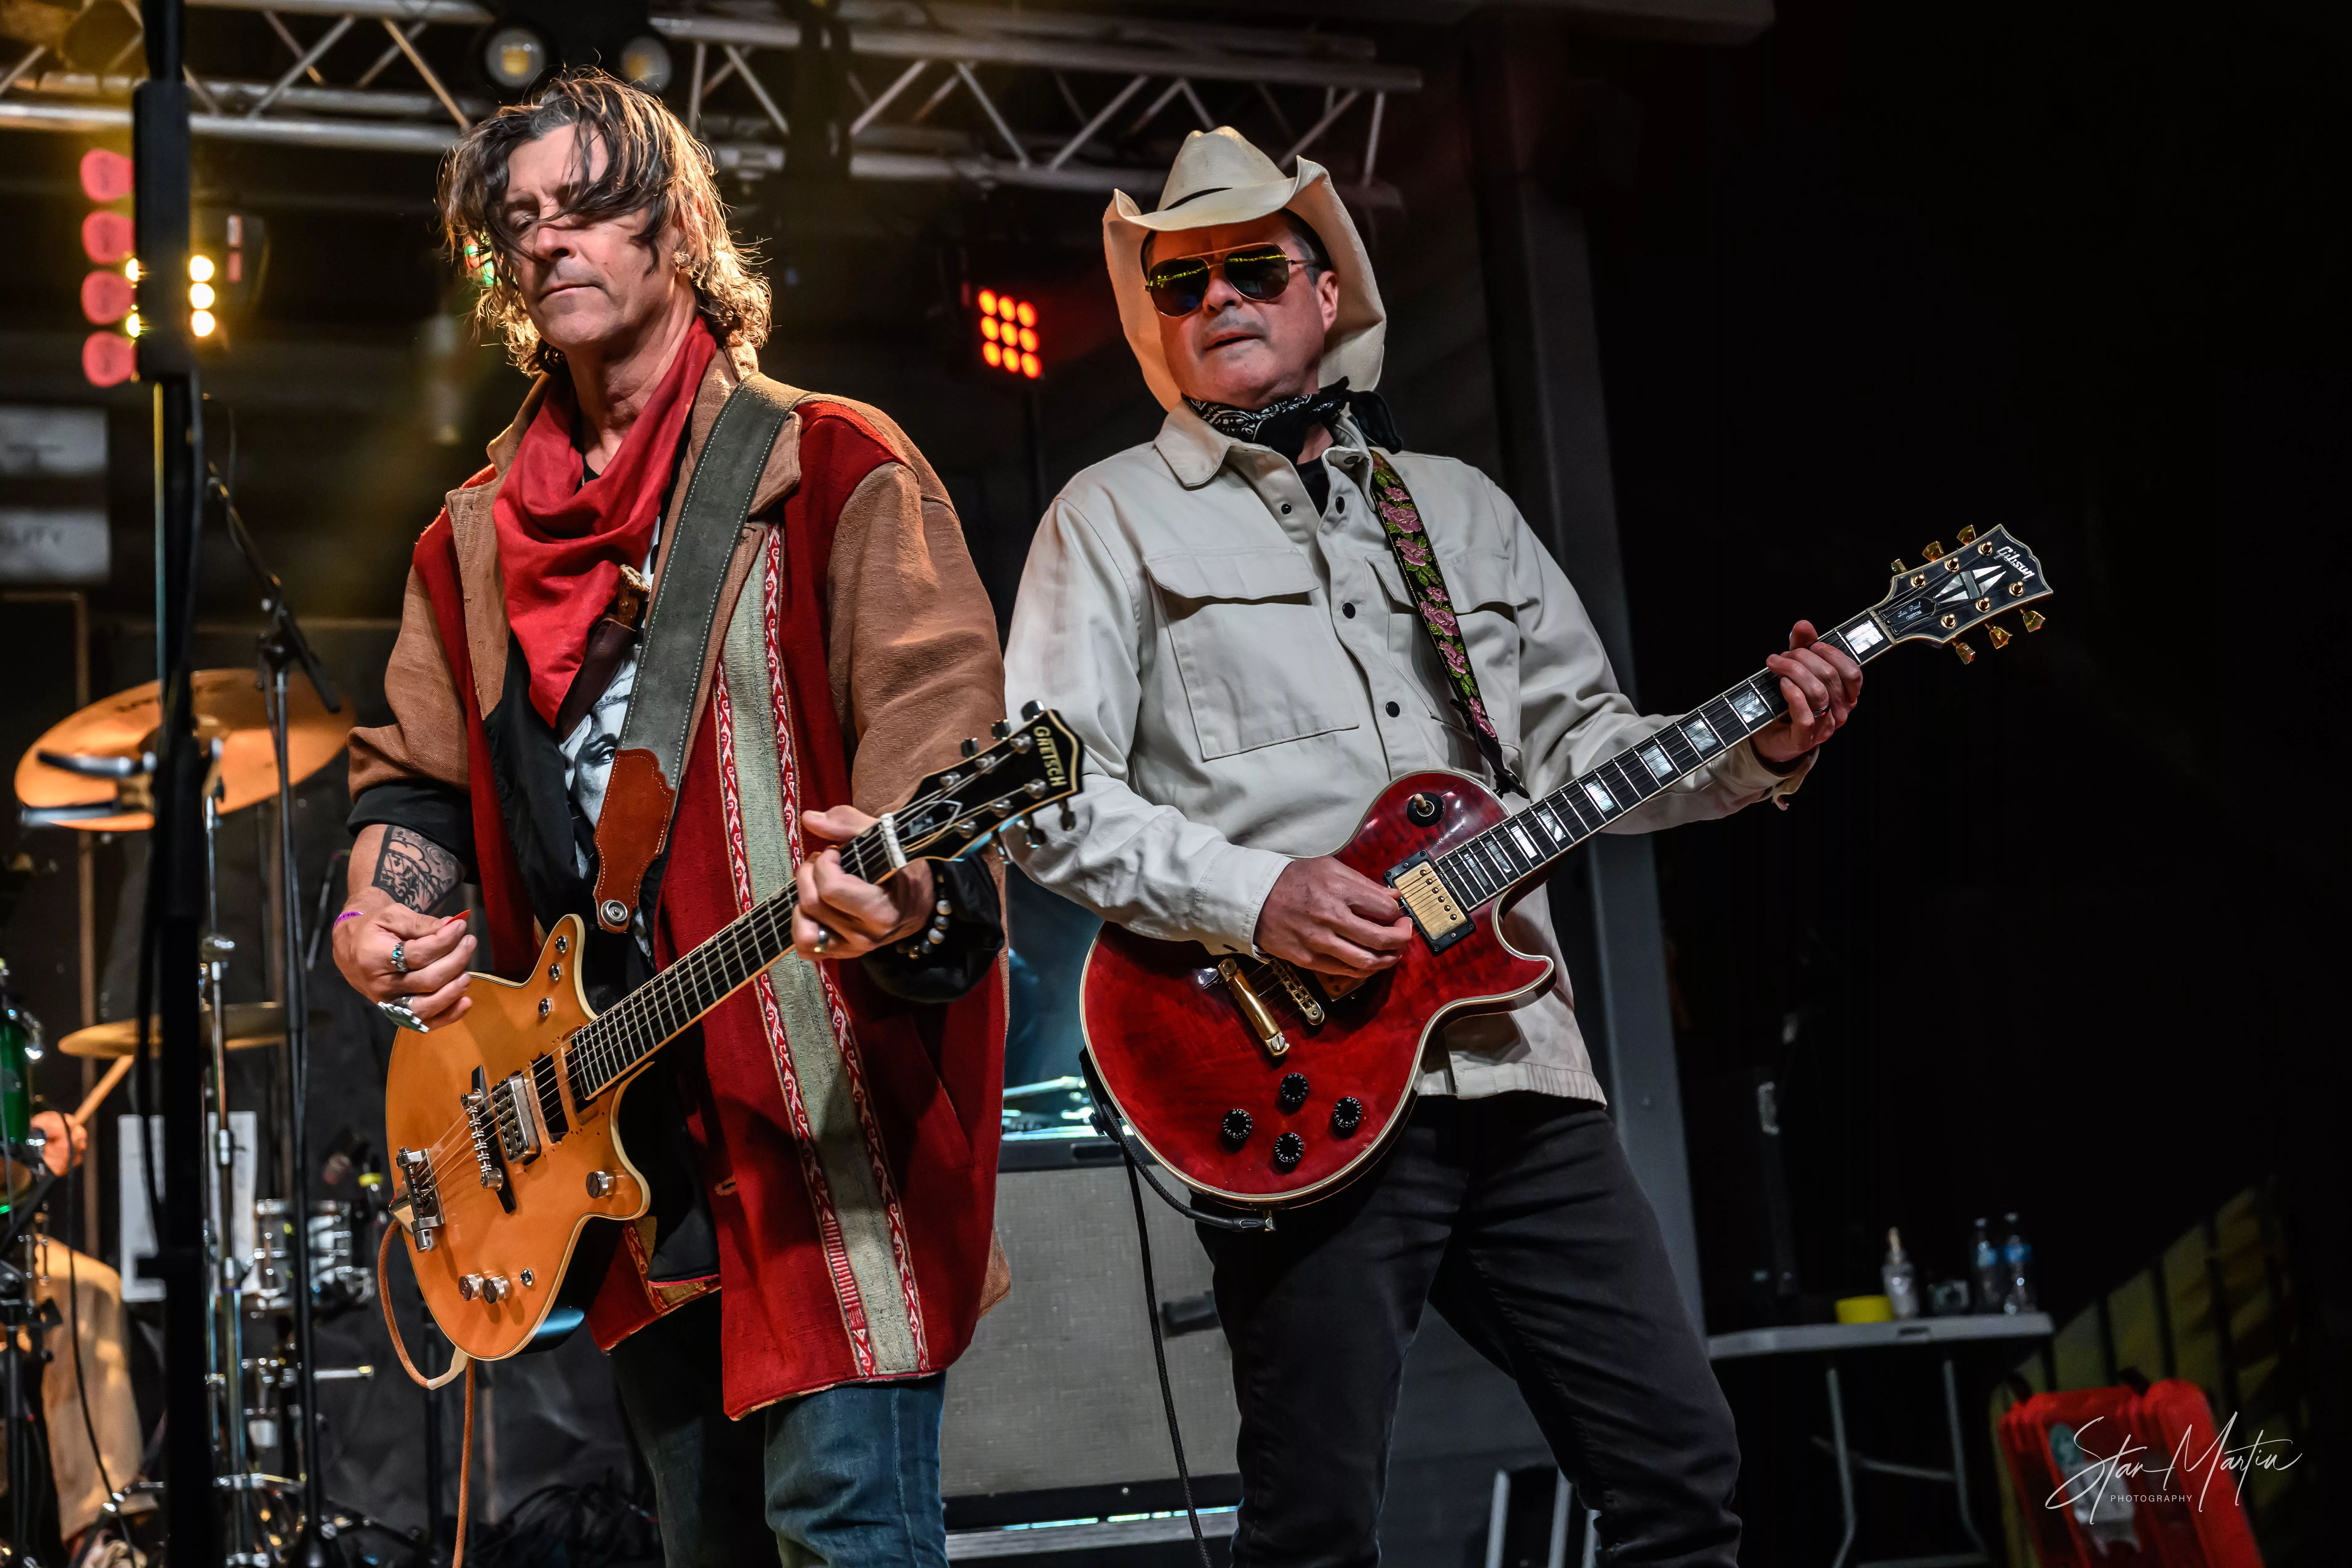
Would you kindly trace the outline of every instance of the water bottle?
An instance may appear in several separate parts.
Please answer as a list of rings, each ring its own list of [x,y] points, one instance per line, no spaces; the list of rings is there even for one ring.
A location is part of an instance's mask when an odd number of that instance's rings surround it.
[[[1887,1234],[1888,1252],[1881,1271],[1883,1283],[1895,1320],[1907,1320],[1918,1317],[1920,1306],[1916,1272],[1902,1246],[1898,1229],[1891,1226]]]
[[[1989,1218],[1979,1217],[1975,1222],[1971,1255],[1971,1271],[1977,1311],[1998,1312],[2002,1310],[2008,1287],[2001,1258],[1990,1236]]]
[[[2003,1284],[2001,1310],[2010,1314],[2035,1311],[2037,1307],[2032,1275],[2032,1249],[2019,1230],[2019,1214],[2011,1211],[2003,1216],[2008,1234],[2001,1251]]]

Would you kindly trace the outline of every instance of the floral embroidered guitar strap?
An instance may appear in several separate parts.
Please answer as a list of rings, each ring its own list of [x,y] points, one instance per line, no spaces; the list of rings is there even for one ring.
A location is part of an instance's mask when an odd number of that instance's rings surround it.
[[[1449,677],[1451,700],[1463,717],[1492,773],[1498,792],[1527,795],[1525,785],[1505,761],[1498,736],[1483,703],[1477,679],[1460,632],[1450,595],[1428,540],[1415,502],[1389,459],[1376,449],[1371,453],[1372,502],[1424,629]]]

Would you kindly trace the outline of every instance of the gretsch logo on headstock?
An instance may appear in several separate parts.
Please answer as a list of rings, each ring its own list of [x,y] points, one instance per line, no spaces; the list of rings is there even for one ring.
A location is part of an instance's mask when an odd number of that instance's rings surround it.
[[[1061,755],[1052,728],[1047,725],[1038,725],[1032,732],[1049,787],[1058,790],[1066,788],[1069,781],[1067,766]]]

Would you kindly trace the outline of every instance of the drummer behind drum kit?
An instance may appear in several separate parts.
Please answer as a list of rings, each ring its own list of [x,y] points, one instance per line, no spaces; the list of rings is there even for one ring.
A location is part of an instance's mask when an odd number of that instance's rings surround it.
[[[206,877],[212,900],[201,973],[165,981],[198,984],[205,998],[199,1033],[209,1056],[207,1100],[215,1151],[206,1200],[215,1476],[228,1497],[226,1563],[265,1568],[285,1562],[320,1495],[305,1419],[316,1383],[366,1378],[373,1369],[306,1368],[310,1321],[373,1303],[376,1281],[366,1264],[382,1211],[378,1174],[362,1172],[362,1204],[313,1202],[299,1236],[299,1198],[256,1197],[240,1215],[237,1194],[253,1192],[260,1148],[288,1150],[287,1175],[298,1194],[308,1173],[297,1108],[304,1075],[298,1050],[283,1062],[261,1113],[229,1107],[228,1052],[288,1045],[288,1012],[278,1003],[225,1005],[222,992],[233,943],[220,930],[217,877]],[[208,873],[218,817],[274,796],[279,802],[287,975],[298,999],[301,958],[290,865],[292,842],[284,820],[292,784],[320,770],[342,749],[350,730],[310,690],[246,669],[210,669],[194,674],[196,738],[212,760],[204,805]],[[47,731],[18,763],[15,782],[26,826],[64,826],[88,831],[143,831],[153,823],[149,785],[162,717],[154,682],[94,703]],[[123,1241],[125,1296],[159,1298],[132,1247],[154,1236],[149,1187],[161,1165],[162,1118],[150,1118],[151,1141],[124,1115]],[[139,1042],[136,1020],[85,1027],[58,1042],[67,1054],[112,1062],[74,1118],[86,1117],[131,1068]],[[0,1029],[0,1081],[22,1081],[25,1051]],[[271,707],[281,704],[286,772],[280,774]],[[150,1051],[161,1052],[161,1020],[149,1021]],[[306,1267],[311,1283],[307,1304],[298,1285]]]

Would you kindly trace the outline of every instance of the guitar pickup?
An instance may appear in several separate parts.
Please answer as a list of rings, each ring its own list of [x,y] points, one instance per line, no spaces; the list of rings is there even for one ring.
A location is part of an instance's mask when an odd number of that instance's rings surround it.
[[[518,1071],[499,1082],[494,1092],[498,1104],[495,1119],[505,1159],[508,1164],[528,1164],[541,1156],[544,1141],[539,1117],[538,1100],[534,1086],[524,1073]]]
[[[1470,933],[1474,924],[1445,883],[1433,861],[1424,854],[1418,854],[1391,869],[1386,881],[1396,892],[1404,910],[1421,931],[1433,952],[1444,951]]]
[[[1235,958],[1226,955],[1218,961],[1218,972],[1237,1008],[1269,1055],[1277,1058],[1286,1054],[1289,1047],[1283,1031]]]

